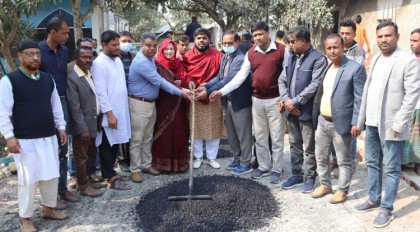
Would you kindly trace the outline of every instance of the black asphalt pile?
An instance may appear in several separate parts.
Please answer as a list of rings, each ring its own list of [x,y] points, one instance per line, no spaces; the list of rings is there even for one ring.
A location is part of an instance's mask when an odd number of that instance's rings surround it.
[[[226,138],[222,138],[224,139],[220,139],[219,148],[218,155],[217,153],[217,158],[226,158],[233,157],[233,154],[232,154],[228,139]]]
[[[280,216],[279,202],[275,200],[268,187],[254,181],[237,177],[229,176],[215,176],[194,177],[194,194],[201,195],[211,195],[214,200],[176,201],[168,201],[168,196],[180,196],[188,194],[188,179],[172,183],[147,194],[142,198],[136,207],[137,221],[137,228],[146,232],[153,231],[204,231],[208,232],[215,231],[245,231],[260,228],[268,224],[273,217]]]

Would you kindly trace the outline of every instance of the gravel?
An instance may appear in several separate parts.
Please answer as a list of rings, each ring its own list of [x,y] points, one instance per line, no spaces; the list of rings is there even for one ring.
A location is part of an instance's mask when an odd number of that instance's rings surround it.
[[[224,176],[214,175],[208,176],[198,177],[194,179],[194,194],[201,195],[205,195],[210,194],[214,200],[178,201],[168,201],[168,196],[188,195],[188,179],[175,182],[148,193],[143,197],[135,208],[138,218],[137,226],[145,232],[152,231],[240,231],[256,229],[268,225],[270,218],[280,215],[279,204],[273,196],[269,188],[257,182],[247,179],[230,176]]]

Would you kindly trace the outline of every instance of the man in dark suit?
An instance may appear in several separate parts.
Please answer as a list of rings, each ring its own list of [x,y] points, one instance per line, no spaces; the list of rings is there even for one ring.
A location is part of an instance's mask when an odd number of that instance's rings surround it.
[[[227,128],[229,143],[234,155],[234,161],[225,169],[232,170],[233,175],[240,175],[254,171],[251,167],[252,147],[253,142],[252,135],[252,89],[250,75],[248,75],[247,79],[241,84],[239,88],[231,92],[229,96],[222,98],[222,103],[225,113],[225,124]],[[230,82],[240,69],[244,61],[244,54],[238,48],[240,37],[235,31],[226,31],[223,36],[222,43],[225,54],[223,55],[218,75],[202,87],[197,90],[202,92],[196,98],[201,99],[207,98],[212,93],[220,89]]]
[[[337,34],[331,34],[326,38],[325,43],[326,55],[333,62],[327,69],[321,82],[317,93],[314,100],[314,114],[313,116],[314,128],[317,128],[315,135],[316,146],[315,147],[315,153],[317,164],[317,171],[321,184],[312,194],[312,198],[320,198],[332,192],[332,188],[330,171],[329,153],[330,145],[332,142],[336,150],[337,157],[340,173],[338,183],[338,189],[330,199],[330,203],[334,204],[343,202],[347,199],[347,195],[351,181],[353,166],[352,158],[350,153],[352,137],[358,137],[357,124],[364,84],[366,80],[366,73],[364,67],[358,63],[347,58],[344,54],[344,41],[342,37]]]
[[[100,113],[99,104],[96,97],[95,88],[90,70],[92,65],[93,57],[92,49],[89,47],[78,47],[76,50],[74,70],[68,74],[67,85],[67,94],[71,121],[70,132],[73,136],[73,150],[76,173],[77,185],[81,195],[92,197],[98,197],[104,193],[94,188],[87,180],[89,163],[94,162],[93,158],[95,154],[95,140],[98,129],[98,120]]]

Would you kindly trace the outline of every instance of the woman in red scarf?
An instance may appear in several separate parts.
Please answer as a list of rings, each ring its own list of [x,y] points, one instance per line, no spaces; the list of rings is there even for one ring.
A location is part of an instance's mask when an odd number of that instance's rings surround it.
[[[188,151],[189,125],[187,115],[187,102],[179,96],[175,96],[161,90],[155,103],[156,105],[157,116],[154,131],[154,136],[152,148],[152,161],[154,166],[159,170],[165,172],[182,172],[187,170],[189,166],[188,159]],[[177,47],[173,41],[169,39],[162,41],[157,57],[156,62],[158,73],[168,81],[177,86],[182,86],[186,87],[186,71],[184,66],[176,56]]]

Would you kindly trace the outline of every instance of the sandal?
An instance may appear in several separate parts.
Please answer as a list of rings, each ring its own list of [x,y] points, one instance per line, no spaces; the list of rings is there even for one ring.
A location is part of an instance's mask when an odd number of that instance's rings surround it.
[[[126,183],[118,178],[117,176],[111,183],[107,183],[109,188],[117,190],[130,190],[131,188],[131,186]]]
[[[122,181],[129,181],[130,179],[130,177],[128,176],[123,176],[125,175],[119,176],[120,175],[116,176]]]

